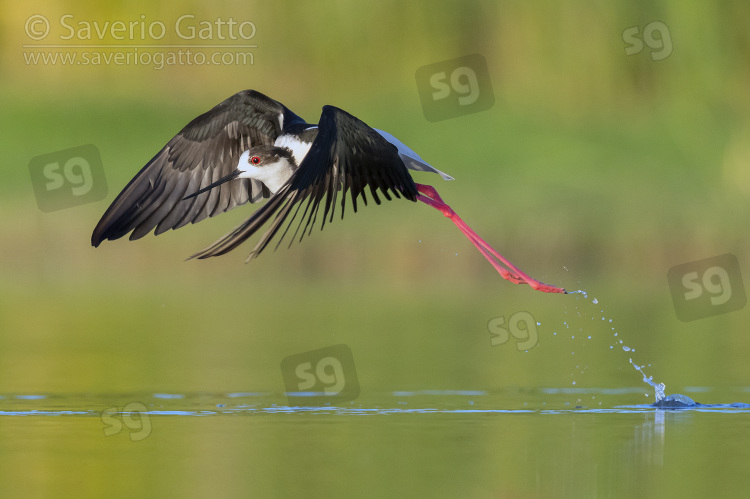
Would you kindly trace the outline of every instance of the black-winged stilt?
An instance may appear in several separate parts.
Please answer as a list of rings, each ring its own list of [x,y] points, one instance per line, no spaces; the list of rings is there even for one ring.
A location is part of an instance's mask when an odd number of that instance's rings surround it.
[[[114,240],[131,232],[130,240],[141,238],[155,228],[155,235],[213,216],[242,204],[269,198],[251,217],[211,245],[191,257],[200,259],[221,255],[237,247],[267,222],[272,223],[249,256],[248,261],[261,253],[289,217],[289,223],[279,239],[279,245],[304,203],[304,209],[294,237],[302,229],[300,239],[313,228],[320,206],[324,206],[321,229],[329,215],[332,222],[337,197],[340,192],[342,218],[348,190],[355,213],[359,195],[366,204],[365,187],[369,189],[376,203],[381,204],[376,189],[389,201],[393,195],[434,207],[450,218],[505,279],[545,292],[565,293],[564,289],[542,283],[524,274],[476,234],[441,198],[433,187],[415,183],[407,170],[435,172],[450,181],[452,177],[432,167],[392,135],[370,127],[359,119],[334,106],[324,106],[318,125],[309,124],[282,104],[256,91],[246,90],[232,96],[190,122],[131,180],[103,215],[92,234],[92,245],[96,247],[105,239]]]

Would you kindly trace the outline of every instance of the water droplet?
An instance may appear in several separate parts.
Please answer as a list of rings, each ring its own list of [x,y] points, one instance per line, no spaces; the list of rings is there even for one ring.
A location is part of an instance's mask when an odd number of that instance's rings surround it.
[[[598,300],[595,298],[594,297],[593,302],[594,304],[598,304]]]

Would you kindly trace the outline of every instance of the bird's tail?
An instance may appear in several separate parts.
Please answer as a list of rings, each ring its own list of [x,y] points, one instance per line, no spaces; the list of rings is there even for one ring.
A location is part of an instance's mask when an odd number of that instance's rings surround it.
[[[415,152],[398,139],[389,133],[378,129],[373,129],[391,144],[397,148],[399,156],[407,168],[416,171],[425,171],[439,174],[445,181],[454,180],[453,177],[435,168],[427,163]]]

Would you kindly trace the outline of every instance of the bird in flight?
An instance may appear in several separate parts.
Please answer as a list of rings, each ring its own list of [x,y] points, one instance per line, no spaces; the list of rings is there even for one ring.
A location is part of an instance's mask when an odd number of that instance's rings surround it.
[[[447,181],[453,178],[428,164],[413,151],[387,132],[371,128],[361,120],[336,107],[324,105],[318,125],[309,124],[281,103],[253,90],[244,90],[232,96],[190,122],[155,155],[128,184],[107,209],[92,234],[92,245],[97,248],[103,240],[115,240],[131,232],[129,240],[141,238],[153,230],[156,235],[211,217],[246,203],[255,203],[268,198],[247,220],[206,248],[190,257],[201,259],[222,255],[234,249],[269,222],[268,228],[246,260],[258,257],[288,221],[278,240],[277,247],[290,230],[296,217],[300,217],[292,238],[301,238],[312,231],[322,206],[321,227],[332,221],[339,195],[342,219],[348,194],[355,213],[358,198],[367,203],[366,190],[379,205],[381,196],[390,201],[391,195],[414,202],[419,201],[438,210],[451,220],[505,279],[543,292],[566,293],[564,289],[542,283],[523,273],[475,233],[441,198],[432,186],[415,183],[407,170],[434,172]]]

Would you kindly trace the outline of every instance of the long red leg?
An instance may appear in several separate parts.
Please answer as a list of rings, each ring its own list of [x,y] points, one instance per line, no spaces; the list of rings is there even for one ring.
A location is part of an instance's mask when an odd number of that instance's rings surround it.
[[[432,186],[420,184],[416,184],[419,193],[418,200],[440,211],[453,222],[500,274],[505,279],[518,284],[526,283],[536,290],[549,293],[567,293],[564,289],[545,284],[530,277],[522,272],[475,233],[442,199]],[[503,267],[501,263],[508,268]]]

